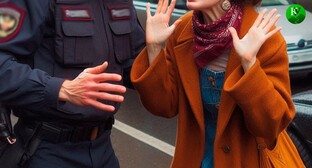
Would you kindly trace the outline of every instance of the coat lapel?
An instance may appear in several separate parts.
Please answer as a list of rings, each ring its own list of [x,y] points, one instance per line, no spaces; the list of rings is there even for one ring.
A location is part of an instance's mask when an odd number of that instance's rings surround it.
[[[182,83],[184,89],[192,110],[197,121],[197,122],[204,133],[204,122],[203,107],[201,97],[199,81],[199,72],[197,67],[192,56],[193,54],[193,34],[191,26],[191,23],[187,23],[189,24],[186,24],[184,29],[178,39],[178,44],[174,49],[174,53],[176,56],[176,60],[178,69]]]
[[[193,58],[193,48],[192,50],[193,42],[193,33],[191,23],[187,23],[185,27],[177,41],[178,45],[174,49],[174,53],[176,56],[176,60],[178,69],[184,89],[192,110],[197,121],[200,127],[204,131],[205,129],[204,124],[204,120],[203,107],[200,90],[200,83],[198,67],[196,65]],[[231,114],[235,106],[235,102],[231,98],[229,95],[222,91],[219,113],[218,122],[218,127],[217,134],[222,132],[226,126],[229,120]],[[236,67],[240,65],[240,62],[234,50],[231,50],[230,53],[228,64],[225,75],[225,80],[233,71]]]
[[[219,107],[218,118],[216,136],[216,140],[217,142],[223,133],[228,123],[236,105],[235,101],[229,96],[226,92],[222,91],[221,96],[220,109]],[[246,6],[243,10],[243,16],[242,21],[238,35],[240,39],[244,37],[247,33],[252,25],[257,16],[257,14],[253,6]],[[234,48],[232,46],[231,50],[226,70],[225,75],[225,80],[224,78],[225,82],[227,79],[237,67],[241,65],[239,57],[236,53]],[[244,13],[248,13],[248,15],[246,14]]]
[[[191,18],[183,30],[180,35],[177,39],[177,45],[174,49],[174,53],[176,56],[176,61],[178,69],[184,89],[192,110],[199,126],[204,132],[204,121],[203,106],[201,98],[199,76],[199,72],[197,67],[192,56],[193,52],[192,45],[193,47],[193,33],[191,25]],[[221,96],[220,108],[219,108],[217,129],[216,140],[221,136],[225,129],[233,112],[236,105],[235,101],[229,96],[226,92],[222,91]],[[241,38],[246,34],[253,23],[249,20],[254,20],[256,16],[255,15],[256,12],[252,6],[249,6],[244,9],[243,13],[248,13],[251,15],[242,15],[244,16],[242,21],[241,28],[238,33],[240,38]],[[236,53],[233,47],[230,52],[229,58],[225,74],[225,82],[228,77],[240,64],[240,60]]]
[[[224,131],[226,126],[229,121],[230,117],[232,114],[236,105],[235,101],[225,92],[222,89],[220,104],[218,112],[218,118],[216,136],[216,138],[217,140]],[[236,68],[240,65],[240,61],[237,56],[234,49],[231,49],[229,58],[225,74],[225,78],[224,81],[226,81],[228,77],[234,70]]]

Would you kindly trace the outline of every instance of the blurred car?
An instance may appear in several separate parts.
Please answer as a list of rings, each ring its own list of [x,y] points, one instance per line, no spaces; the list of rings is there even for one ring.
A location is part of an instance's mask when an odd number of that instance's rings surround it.
[[[287,130],[287,131],[297,148],[299,153],[307,168],[312,168],[312,133],[311,129],[312,115],[312,90],[308,90],[310,91],[304,91],[296,94],[292,96],[294,104],[295,104],[296,111],[296,115],[294,119],[289,126]]]
[[[310,0],[293,0],[294,3],[302,5],[305,9],[311,12],[312,12],[312,1]]]
[[[312,72],[312,31],[311,27],[312,23],[312,13],[306,10],[306,17],[304,21],[299,24],[293,24],[288,21],[286,17],[286,11],[290,4],[293,4],[293,1],[287,0],[263,0],[261,4],[260,8],[266,8],[271,9],[276,8],[282,16],[277,23],[277,25],[282,27],[281,31],[286,41],[289,59],[289,68],[290,74],[301,73],[305,73]],[[156,9],[158,0],[134,0],[134,4],[138,13],[138,17],[143,27],[145,28],[146,16],[146,3],[149,2],[151,3],[151,12],[154,13]],[[186,0],[177,0],[176,7],[172,15],[171,23],[189,10],[186,7]]]

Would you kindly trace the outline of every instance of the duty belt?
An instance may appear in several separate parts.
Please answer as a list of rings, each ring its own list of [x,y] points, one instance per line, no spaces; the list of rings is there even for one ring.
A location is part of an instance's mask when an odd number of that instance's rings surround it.
[[[35,130],[36,132],[37,138],[53,143],[57,143],[70,142],[75,143],[83,141],[87,141],[95,139],[103,134],[106,130],[110,130],[111,129],[114,122],[114,118],[110,118],[98,126],[91,127],[79,126],[61,126],[57,124],[49,122],[27,121],[29,120],[19,119],[19,120],[17,124],[19,128],[16,129],[23,129],[30,128]]]

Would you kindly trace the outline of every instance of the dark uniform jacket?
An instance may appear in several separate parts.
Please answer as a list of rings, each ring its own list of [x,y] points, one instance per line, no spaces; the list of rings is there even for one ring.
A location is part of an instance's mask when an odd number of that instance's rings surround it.
[[[114,114],[101,111],[92,107],[80,107],[67,102],[58,101],[58,96],[59,90],[64,79],[74,79],[83,69],[101,64],[108,60],[109,66],[106,72],[118,73],[122,75],[124,84],[131,86],[129,79],[129,73],[133,60],[145,45],[145,41],[144,32],[138,21],[132,1],[128,0],[18,0],[6,1],[2,0],[0,3],[0,101],[12,107],[15,114],[19,117],[35,119],[46,121],[55,121],[69,123],[82,120],[91,123],[97,123],[103,121]],[[113,105],[118,109],[119,103]],[[113,102],[104,102],[111,105]],[[9,24],[11,20],[15,24]]]

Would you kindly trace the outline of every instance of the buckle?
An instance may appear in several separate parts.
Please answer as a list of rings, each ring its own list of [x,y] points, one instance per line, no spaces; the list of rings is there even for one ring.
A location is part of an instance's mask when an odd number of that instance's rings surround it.
[[[7,142],[12,145],[13,144],[16,142],[16,137],[12,136],[7,136],[9,137],[6,137]]]
[[[99,127],[94,127],[92,130],[90,137],[90,140],[94,140],[98,138],[99,134]]]

